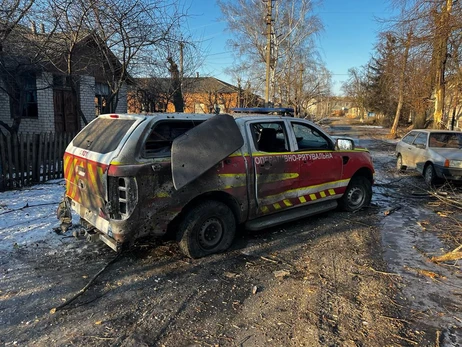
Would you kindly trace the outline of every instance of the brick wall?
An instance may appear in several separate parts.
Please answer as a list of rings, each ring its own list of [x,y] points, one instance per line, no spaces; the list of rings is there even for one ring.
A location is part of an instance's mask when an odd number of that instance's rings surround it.
[[[87,120],[89,122],[95,118],[95,78],[92,76],[81,76],[79,85],[80,101],[80,105],[81,109]],[[84,125],[82,120],[80,123],[83,128]]]
[[[116,110],[116,113],[127,113],[127,85],[125,84],[123,84],[119,91],[119,98]]]
[[[44,72],[42,74],[38,74],[36,79],[38,111],[38,118],[34,119],[22,119],[19,131],[35,133],[42,132],[54,132],[55,128],[53,94],[53,74]],[[95,119],[95,78],[91,76],[81,76],[79,87],[80,103],[81,109],[88,121]],[[0,91],[0,119],[7,124],[11,125],[12,123],[10,110],[9,99],[6,93]],[[124,84],[120,90],[119,95],[119,100],[116,113],[127,113],[127,86]],[[81,127],[85,125],[80,121]],[[3,83],[0,80],[0,85]]]

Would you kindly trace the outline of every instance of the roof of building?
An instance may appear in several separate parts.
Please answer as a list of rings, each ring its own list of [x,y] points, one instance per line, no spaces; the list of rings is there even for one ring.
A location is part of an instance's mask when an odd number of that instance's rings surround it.
[[[235,93],[239,91],[239,88],[232,85],[228,83],[213,77],[184,77],[182,80],[182,87],[184,93],[202,93],[206,92],[227,93]],[[159,86],[159,89],[168,89],[172,84],[172,78],[154,78],[136,78],[135,81],[139,81],[141,85],[148,85],[155,84]]]

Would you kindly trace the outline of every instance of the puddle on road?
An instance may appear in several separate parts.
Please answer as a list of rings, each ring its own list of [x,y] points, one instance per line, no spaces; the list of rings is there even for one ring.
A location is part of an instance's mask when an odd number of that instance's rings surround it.
[[[460,264],[453,267],[438,265],[429,261],[430,256],[444,255],[447,251],[435,232],[423,230],[418,223],[429,219],[433,212],[424,208],[412,206],[412,201],[407,205],[401,204],[401,208],[383,219],[381,226],[382,243],[384,248],[384,259],[388,264],[390,272],[397,273],[402,277],[401,286],[403,302],[412,310],[410,314],[411,321],[416,324],[416,329],[421,326],[443,332],[443,342],[440,346],[455,346],[462,345],[462,275],[460,271]],[[386,189],[379,186],[374,188],[374,196],[373,203],[384,208],[380,213],[391,207],[396,206],[398,201],[386,194]],[[433,273],[440,277],[433,279],[427,276]]]
[[[402,300],[403,306],[410,309],[407,319],[412,325],[412,329],[426,332],[427,346],[437,345],[441,347],[462,346],[462,286],[461,261],[453,267],[438,265],[429,261],[430,256],[442,255],[448,251],[438,237],[437,232],[425,230],[417,223],[430,219],[434,212],[425,208],[425,204],[416,195],[411,199],[407,196],[400,195],[400,186],[407,183],[399,182],[404,178],[396,173],[394,151],[396,140],[388,140],[383,136],[388,131],[379,128],[371,132],[359,127],[337,126],[330,126],[329,131],[332,135],[353,137],[357,146],[368,148],[371,152],[376,170],[374,190],[372,204],[379,208],[379,213],[384,216],[380,226],[384,252],[383,256],[389,267],[389,272],[399,274]],[[385,217],[383,212],[397,206],[401,207],[397,210]],[[433,279],[423,274],[423,271],[429,271],[425,274],[434,273],[442,277]],[[436,331],[441,331],[441,339],[436,343]],[[432,228],[438,229],[436,225]]]

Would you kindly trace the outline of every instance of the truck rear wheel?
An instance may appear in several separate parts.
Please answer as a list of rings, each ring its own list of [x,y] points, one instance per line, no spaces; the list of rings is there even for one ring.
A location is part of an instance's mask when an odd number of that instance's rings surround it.
[[[340,206],[343,210],[351,212],[359,210],[364,207],[368,206],[371,202],[372,192],[371,182],[366,178],[362,176],[356,176],[351,179],[347,188],[339,203]]]
[[[222,252],[229,248],[234,238],[236,230],[236,221],[233,213],[227,205],[221,202],[209,200],[200,203],[191,209],[186,213],[179,226],[177,237],[181,251],[187,256],[193,258],[198,258],[212,254]]]

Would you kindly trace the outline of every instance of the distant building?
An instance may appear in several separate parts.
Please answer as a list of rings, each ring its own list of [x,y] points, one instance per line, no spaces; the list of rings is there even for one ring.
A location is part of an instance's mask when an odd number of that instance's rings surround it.
[[[240,107],[259,106],[260,98],[256,95],[213,77],[195,77],[193,78],[183,78],[181,86],[185,113],[229,113],[231,108]],[[173,87],[172,79],[168,78],[137,78],[134,85],[130,89],[128,93],[128,113],[175,112],[173,96],[176,91]]]
[[[52,36],[43,32],[37,33],[34,26],[32,30],[19,25],[2,46],[2,66],[0,66],[0,120],[10,127],[15,117],[20,120],[19,132],[76,132],[84,126],[83,118],[90,121],[100,114],[106,103],[110,92],[107,84],[108,76],[104,74],[97,52],[101,49],[101,42],[95,42],[95,36],[89,33],[81,35],[75,44],[72,61],[74,74],[70,76],[62,73],[65,69],[66,60],[63,56],[68,53],[61,48],[65,47],[63,34],[56,33],[53,37],[54,46],[48,46],[49,52],[42,53],[43,42]],[[116,112],[127,113],[126,87],[124,84],[120,90]],[[111,53],[112,62],[105,64],[112,64],[116,71],[120,63]],[[71,77],[73,82],[71,86]]]
[[[353,118],[360,116],[360,109],[356,105],[353,99],[347,97],[331,96],[327,96],[310,100],[309,105],[307,109],[307,113],[313,115],[317,118],[332,117],[330,116],[339,117],[345,116]]]

